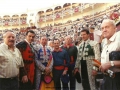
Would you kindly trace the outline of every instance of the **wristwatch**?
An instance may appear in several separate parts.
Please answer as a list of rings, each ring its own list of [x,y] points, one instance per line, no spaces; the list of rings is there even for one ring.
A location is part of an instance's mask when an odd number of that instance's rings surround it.
[[[112,67],[113,65],[114,67],[114,65],[113,61],[110,61]]]

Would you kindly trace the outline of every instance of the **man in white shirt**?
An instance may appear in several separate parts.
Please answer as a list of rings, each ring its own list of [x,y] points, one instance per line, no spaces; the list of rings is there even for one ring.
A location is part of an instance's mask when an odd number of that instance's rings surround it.
[[[116,36],[117,40],[119,40],[120,42],[120,31],[117,31],[117,38]]]
[[[4,43],[0,44],[0,90],[19,90],[18,87],[19,86],[18,82],[19,68],[24,66],[22,57],[20,51],[16,48],[14,44],[15,44],[15,34],[12,32],[9,31],[7,32],[3,35]]]
[[[119,86],[120,82],[120,59],[111,61],[110,58],[111,56],[108,55],[113,51],[120,51],[120,41],[117,40],[116,26],[114,21],[112,20],[107,19],[103,20],[103,21],[101,25],[101,27],[103,34],[103,35],[105,38],[105,39],[102,52],[101,57],[101,62],[100,71],[104,73],[108,71],[108,69],[112,71],[115,75],[115,77],[110,76],[109,74],[107,75],[104,74],[104,76],[103,81],[101,86],[101,90],[120,90],[120,84]]]

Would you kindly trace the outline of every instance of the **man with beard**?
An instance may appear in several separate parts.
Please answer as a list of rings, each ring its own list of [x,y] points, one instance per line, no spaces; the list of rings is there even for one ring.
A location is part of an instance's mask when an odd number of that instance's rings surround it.
[[[15,45],[15,38],[16,38],[14,33],[9,31],[7,32],[4,34],[3,33],[3,37],[4,43],[0,44],[0,90],[19,90],[19,81],[18,83],[19,70],[20,66],[22,69],[24,66],[23,60],[20,52],[15,46],[14,43]]]

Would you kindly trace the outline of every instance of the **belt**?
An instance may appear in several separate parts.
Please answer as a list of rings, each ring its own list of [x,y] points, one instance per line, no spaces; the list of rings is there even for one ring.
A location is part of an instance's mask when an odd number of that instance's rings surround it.
[[[106,77],[108,77],[108,76],[113,78],[118,77],[120,76],[120,72],[114,72],[112,76],[111,76],[107,74],[102,74]]]
[[[58,70],[62,70],[65,69],[65,66],[54,66],[54,69]]]
[[[70,62],[70,64],[74,64],[74,62]]]
[[[18,79],[18,77],[13,77],[9,78],[0,78],[0,80],[11,80]]]

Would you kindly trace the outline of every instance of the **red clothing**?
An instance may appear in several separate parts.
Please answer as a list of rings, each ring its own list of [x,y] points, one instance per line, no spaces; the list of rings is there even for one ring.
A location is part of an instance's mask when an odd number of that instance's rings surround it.
[[[33,85],[34,78],[34,74],[35,64],[34,66],[35,62],[34,64],[34,58],[35,56],[33,52],[32,51],[32,50],[29,45],[26,41],[22,41],[24,42],[21,42],[16,45],[20,51],[22,55],[24,63],[25,70],[26,74],[28,77],[28,78],[31,82]],[[23,72],[20,72],[20,75],[24,76]]]

